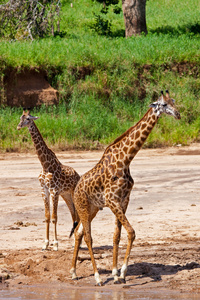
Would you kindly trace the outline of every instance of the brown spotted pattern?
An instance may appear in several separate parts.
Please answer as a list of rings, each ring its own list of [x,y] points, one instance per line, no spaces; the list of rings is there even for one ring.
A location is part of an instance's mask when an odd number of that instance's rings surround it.
[[[39,180],[41,187],[42,193],[42,197],[44,201],[45,209],[46,235],[45,239],[45,243],[43,247],[44,250],[48,248],[49,244],[49,236],[50,214],[50,201],[52,201],[53,208],[52,209],[52,221],[54,225],[54,250],[58,250],[57,231],[56,227],[57,223],[57,211],[59,195],[61,195],[68,207],[72,217],[73,222],[78,222],[79,220],[78,214],[76,212],[75,207],[73,201],[74,190],[77,183],[80,177],[76,171],[72,168],[68,166],[64,166],[58,159],[55,154],[52,150],[48,148],[41,135],[38,129],[33,120],[37,119],[37,117],[34,117],[24,111],[20,119],[20,122],[17,128],[20,129],[23,127],[28,127],[30,133],[36,150],[37,154],[42,166],[42,170],[39,176]]]
[[[103,285],[97,269],[92,248],[91,225],[91,221],[96,215],[98,211],[104,207],[109,207],[116,217],[113,241],[113,273],[115,283],[125,282],[125,277],[127,269],[128,261],[132,245],[135,238],[135,234],[134,230],[127,219],[125,213],[129,202],[129,198],[134,182],[131,176],[129,167],[132,160],[142,146],[155,125],[160,115],[164,112],[172,115],[176,118],[181,118],[167,92],[166,96],[162,95],[152,106],[138,123],[134,126],[130,128],[110,145],[106,149],[101,159],[94,168],[89,171],[82,176],[75,189],[74,198],[74,203],[80,218],[80,222],[75,232],[75,245],[71,271],[72,279],[77,279],[76,270],[76,264],[80,245],[83,235],[89,250],[96,280],[96,285]],[[121,226],[124,226],[128,235],[128,243],[123,265],[121,271],[120,277],[118,277],[117,271],[118,249],[121,232]]]

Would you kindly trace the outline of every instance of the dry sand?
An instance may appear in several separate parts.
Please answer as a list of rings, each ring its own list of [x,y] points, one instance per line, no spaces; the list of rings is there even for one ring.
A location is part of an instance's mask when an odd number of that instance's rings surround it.
[[[58,252],[53,251],[51,246],[48,251],[41,251],[45,233],[44,214],[44,207],[37,178],[41,169],[40,162],[35,154],[0,154],[0,277],[2,293],[6,291],[18,291],[15,299],[20,296],[21,289],[33,286],[43,286],[49,293],[54,286],[60,289],[59,298],[63,294],[64,299],[66,295],[64,291],[71,293],[69,299],[82,299],[79,294],[73,294],[82,288],[82,296],[86,288],[87,293],[97,291],[105,292],[112,291],[112,299],[118,299],[118,295],[126,295],[122,299],[133,299],[131,295],[141,295],[156,292],[166,296],[173,292],[179,293],[176,299],[182,299],[180,295],[190,294],[190,299],[200,299],[200,224],[199,220],[200,210],[200,144],[195,144],[189,147],[176,147],[164,149],[141,150],[131,164],[131,173],[135,183],[126,215],[136,232],[136,236],[130,258],[126,284],[114,285],[111,273],[112,267],[112,239],[114,224],[114,216],[107,207],[98,213],[92,224],[92,230],[94,253],[101,276],[105,284],[104,287],[94,287],[95,283],[92,267],[88,251],[84,242],[80,251],[77,269],[78,281],[72,281],[69,272],[73,251],[74,238],[69,239],[69,234],[72,227],[71,217],[64,201],[60,197],[58,212],[58,234],[59,248]],[[62,163],[75,168],[81,175],[93,167],[101,157],[103,152],[67,152],[57,153],[58,157]],[[119,268],[121,267],[126,248],[127,240],[126,233],[123,228],[120,245],[119,258]],[[171,299],[163,296],[156,298],[152,296],[151,299]],[[58,299],[47,296],[42,295],[42,299]],[[51,227],[51,238],[53,238],[52,225]],[[94,299],[105,299],[99,296]]]

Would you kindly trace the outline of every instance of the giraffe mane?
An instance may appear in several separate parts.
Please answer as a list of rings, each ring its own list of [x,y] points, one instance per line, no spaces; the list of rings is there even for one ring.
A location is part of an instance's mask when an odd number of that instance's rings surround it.
[[[107,147],[107,148],[117,143],[121,140],[127,135],[137,126],[140,121],[141,123],[141,120],[143,120],[152,108],[149,108],[149,109],[142,118],[142,119],[139,120],[136,124],[131,127],[120,136],[114,140],[114,142]]]

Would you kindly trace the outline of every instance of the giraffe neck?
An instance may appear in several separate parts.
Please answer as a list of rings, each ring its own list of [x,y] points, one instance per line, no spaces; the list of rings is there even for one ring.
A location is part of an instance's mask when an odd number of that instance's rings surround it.
[[[130,128],[123,134],[119,137],[107,148],[105,152],[109,153],[112,152],[113,156],[114,156],[113,161],[120,161],[120,166],[121,164],[124,166],[129,166],[130,163],[142,146],[151,132],[158,120],[159,116],[154,112],[153,108],[150,108],[147,112],[137,124]]]
[[[36,150],[36,152],[43,168],[46,172],[51,172],[52,164],[53,162],[57,161],[58,164],[59,162],[57,158],[53,152],[48,148],[39,130],[34,122],[32,121],[29,127],[29,131]]]

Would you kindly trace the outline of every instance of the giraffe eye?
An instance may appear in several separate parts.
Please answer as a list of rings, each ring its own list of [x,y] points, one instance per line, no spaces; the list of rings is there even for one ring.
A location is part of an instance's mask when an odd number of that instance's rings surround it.
[[[165,107],[168,105],[166,103],[162,105]]]

